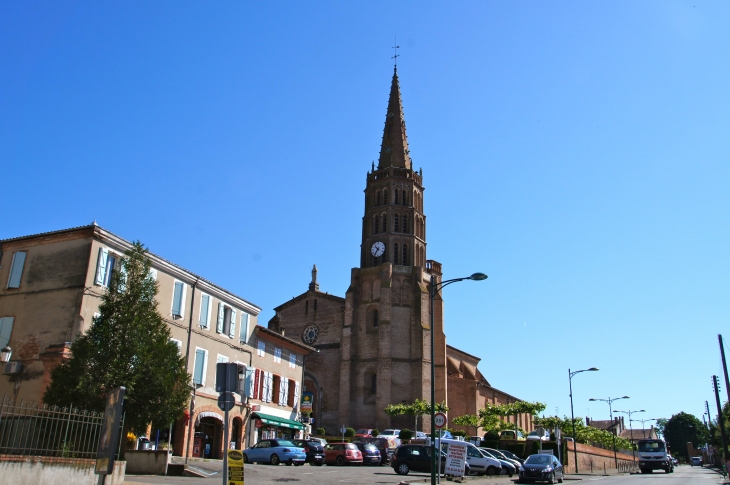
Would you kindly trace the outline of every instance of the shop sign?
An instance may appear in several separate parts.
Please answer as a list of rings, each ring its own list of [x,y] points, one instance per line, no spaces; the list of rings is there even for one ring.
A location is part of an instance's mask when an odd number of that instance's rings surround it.
[[[256,420],[255,423],[255,427],[258,428],[262,428],[263,423],[262,422],[261,420]]]
[[[311,413],[313,408],[313,392],[302,392],[301,409],[301,413]]]
[[[467,451],[467,446],[453,443],[449,443],[448,446],[447,458],[444,471],[448,475],[459,476],[464,476],[465,466]]]
[[[228,485],[244,485],[244,465],[242,452],[238,450],[228,450]]]

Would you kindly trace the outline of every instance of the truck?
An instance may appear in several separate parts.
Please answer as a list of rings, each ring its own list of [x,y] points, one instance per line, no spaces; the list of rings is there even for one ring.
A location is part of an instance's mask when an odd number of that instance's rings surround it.
[[[638,448],[639,466],[641,473],[651,473],[657,469],[661,469],[668,473],[673,473],[674,469],[674,463],[669,453],[666,442],[662,439],[647,439],[637,441]]]

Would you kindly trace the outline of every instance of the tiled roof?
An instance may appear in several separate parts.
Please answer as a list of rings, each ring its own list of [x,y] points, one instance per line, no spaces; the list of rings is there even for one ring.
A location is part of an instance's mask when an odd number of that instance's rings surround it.
[[[623,438],[629,439],[634,441],[642,439],[656,439],[657,435],[654,427],[649,429],[641,429],[625,430],[620,433],[620,436]]]

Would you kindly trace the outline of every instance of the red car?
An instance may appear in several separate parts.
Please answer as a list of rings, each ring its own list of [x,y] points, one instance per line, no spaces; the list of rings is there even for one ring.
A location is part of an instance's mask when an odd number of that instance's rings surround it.
[[[373,429],[357,429],[355,436],[355,437],[359,438],[364,437],[368,437],[368,438],[372,437],[372,433]]]
[[[339,466],[352,463],[359,464],[363,464],[363,457],[361,452],[355,444],[351,443],[339,442],[341,443],[330,443],[326,445],[324,451],[326,464],[330,465],[334,464]]]

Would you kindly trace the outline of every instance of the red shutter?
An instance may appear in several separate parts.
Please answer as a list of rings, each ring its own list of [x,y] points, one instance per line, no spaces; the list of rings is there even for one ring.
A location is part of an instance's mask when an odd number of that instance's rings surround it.
[[[259,399],[260,393],[260,370],[256,368],[255,372],[254,385],[253,399]]]
[[[290,379],[288,381],[288,388],[289,390],[288,395],[287,406],[292,407],[294,406],[295,390],[295,381]]]

